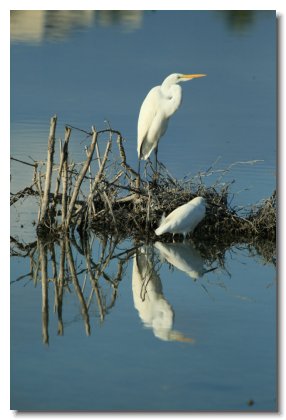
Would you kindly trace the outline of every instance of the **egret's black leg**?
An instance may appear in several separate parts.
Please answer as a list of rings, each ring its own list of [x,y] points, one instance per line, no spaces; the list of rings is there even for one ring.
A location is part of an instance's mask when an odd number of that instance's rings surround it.
[[[158,153],[158,146],[154,149],[155,159],[155,172],[157,175],[157,171],[158,159],[157,157]]]
[[[155,160],[155,168],[153,176],[153,185],[155,186],[157,185],[158,175],[158,157],[157,159],[158,152],[158,148],[157,146],[154,150]]]

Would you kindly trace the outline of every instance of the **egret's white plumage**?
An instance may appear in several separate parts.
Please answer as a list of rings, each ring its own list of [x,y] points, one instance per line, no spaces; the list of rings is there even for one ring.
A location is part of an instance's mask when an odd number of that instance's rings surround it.
[[[168,124],[169,119],[177,110],[181,104],[182,96],[182,90],[178,83],[205,76],[205,74],[183,74],[175,73],[168,76],[163,82],[161,86],[156,86],[150,90],[142,104],[139,115],[138,124],[138,155],[139,159],[147,160],[154,148],[157,156],[157,149],[160,138],[165,134]]]
[[[193,231],[198,224],[202,221],[205,216],[206,210],[206,203],[204,197],[196,197],[187,203],[177,208],[166,217],[162,219],[160,226],[155,230],[156,235],[160,236],[161,235],[168,232],[174,234],[178,233],[183,234],[185,238],[188,233]]]

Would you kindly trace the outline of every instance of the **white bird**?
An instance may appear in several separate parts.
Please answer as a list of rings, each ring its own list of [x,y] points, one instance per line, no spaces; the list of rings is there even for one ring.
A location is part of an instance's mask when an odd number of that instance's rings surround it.
[[[193,231],[198,224],[202,221],[205,216],[206,210],[206,200],[202,197],[196,197],[187,203],[177,208],[166,217],[163,216],[161,222],[159,226],[155,231],[156,235],[159,236],[165,233],[170,233],[174,234],[179,233],[183,234],[185,239],[187,234]]]
[[[182,96],[182,88],[178,84],[178,83],[205,76],[207,74],[183,74],[175,73],[168,76],[163,82],[161,86],[153,87],[147,95],[141,107],[138,120],[138,155],[139,159],[147,160],[153,150],[155,149],[156,164],[157,166],[157,158],[158,144],[161,137],[165,134],[168,124],[169,119],[177,110],[181,104]]]

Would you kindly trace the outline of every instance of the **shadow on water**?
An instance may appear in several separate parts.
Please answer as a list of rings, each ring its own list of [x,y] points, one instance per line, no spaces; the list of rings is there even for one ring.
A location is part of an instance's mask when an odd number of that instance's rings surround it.
[[[225,264],[226,252],[234,253],[241,248],[237,245],[232,247],[222,244],[198,241],[195,245],[193,241],[167,243],[159,242],[152,244],[135,243],[129,247],[124,246],[117,237],[97,237],[91,234],[84,237],[66,236],[61,239],[49,242],[39,239],[29,244],[24,244],[11,237],[11,257],[29,259],[30,272],[12,280],[11,285],[27,280],[42,289],[41,297],[42,301],[41,309],[42,313],[42,339],[45,344],[49,343],[49,328],[50,308],[53,307],[57,317],[57,335],[64,335],[65,323],[63,319],[63,304],[75,296],[80,308],[80,314],[74,314],[74,319],[81,318],[87,337],[91,334],[92,317],[102,324],[115,306],[121,281],[126,275],[126,271],[129,263],[133,263],[132,278],[132,290],[134,306],[144,326],[152,330],[155,336],[161,340],[168,341],[195,342],[195,338],[185,336],[182,332],[173,330],[174,310],[164,293],[160,275],[163,264],[172,270],[181,271],[195,282],[199,280],[198,284],[208,293],[207,286],[208,281],[202,283],[202,278],[209,273],[218,270],[230,276]],[[268,263],[275,265],[274,251],[266,241],[263,247],[258,248],[253,245],[243,245],[251,257],[258,256],[263,264]],[[53,291],[54,301],[50,303],[51,287]]]

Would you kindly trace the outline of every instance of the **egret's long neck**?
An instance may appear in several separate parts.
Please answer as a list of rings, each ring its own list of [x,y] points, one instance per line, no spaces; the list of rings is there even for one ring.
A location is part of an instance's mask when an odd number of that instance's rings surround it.
[[[168,101],[168,106],[165,111],[168,118],[176,112],[176,111],[179,107],[181,103],[182,97],[182,89],[180,85],[172,83],[166,79],[161,86],[161,91]]]
[[[173,79],[172,75],[168,77],[163,81],[163,82],[161,86],[162,92],[166,95],[168,95],[171,88],[176,85],[174,78]]]

